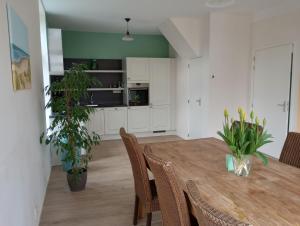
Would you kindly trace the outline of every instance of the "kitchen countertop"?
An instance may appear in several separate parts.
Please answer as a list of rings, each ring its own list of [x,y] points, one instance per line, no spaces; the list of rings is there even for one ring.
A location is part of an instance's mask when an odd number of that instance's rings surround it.
[[[90,106],[93,108],[110,108],[125,107],[145,107],[150,105],[133,106],[127,105],[122,104],[124,105],[106,105],[100,104],[96,106]],[[56,114],[57,113],[53,113],[48,117],[50,118],[54,118]]]

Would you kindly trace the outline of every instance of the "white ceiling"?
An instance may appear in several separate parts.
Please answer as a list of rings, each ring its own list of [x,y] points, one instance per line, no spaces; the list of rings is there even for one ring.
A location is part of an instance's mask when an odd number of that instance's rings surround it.
[[[215,9],[210,9],[205,6],[206,0],[43,0],[47,15],[48,22],[51,27],[56,27],[68,30],[93,31],[104,32],[111,32],[115,33],[124,32],[125,26],[124,17],[131,17],[130,29],[132,33],[153,34],[159,33],[158,26],[168,18],[175,17],[194,17],[204,15]],[[220,10],[225,10],[237,12],[246,12],[263,17],[265,11],[269,14],[282,12],[297,8],[300,8],[300,0],[236,0],[235,4],[225,9],[217,9]]]

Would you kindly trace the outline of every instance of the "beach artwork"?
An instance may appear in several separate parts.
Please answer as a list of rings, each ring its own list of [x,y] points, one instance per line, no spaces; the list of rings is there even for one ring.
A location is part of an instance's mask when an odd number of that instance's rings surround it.
[[[13,89],[16,91],[26,89],[31,89],[31,78],[30,59],[28,39],[28,31],[26,26],[22,20],[17,14],[14,9],[7,5],[8,23],[9,29],[10,49],[11,61],[12,73],[12,77]]]

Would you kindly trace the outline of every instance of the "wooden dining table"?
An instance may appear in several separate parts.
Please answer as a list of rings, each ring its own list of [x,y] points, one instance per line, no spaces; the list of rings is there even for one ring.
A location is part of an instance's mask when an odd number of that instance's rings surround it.
[[[215,138],[206,138],[204,139],[175,141],[149,144],[154,154],[164,160],[172,162],[180,185],[185,192],[187,192],[186,183],[189,179],[196,182],[201,198],[213,207],[221,211],[230,215],[239,220],[252,225],[269,226],[283,226],[287,225],[300,226],[300,169],[279,162],[270,158],[268,166],[264,166],[261,161],[253,157],[252,168],[249,177],[240,177],[231,172],[227,172],[225,157],[229,150],[226,144],[222,141]],[[195,207],[191,205],[191,212],[196,215]]]

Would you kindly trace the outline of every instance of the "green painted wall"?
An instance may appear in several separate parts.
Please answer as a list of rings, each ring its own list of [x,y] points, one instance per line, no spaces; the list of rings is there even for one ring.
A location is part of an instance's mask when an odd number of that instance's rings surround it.
[[[63,52],[65,58],[87,58],[110,59],[121,59],[127,57],[163,57],[161,58],[169,57],[169,44],[167,40],[161,35],[134,35],[135,40],[131,42],[122,41],[123,34],[103,33],[88,32],[68,31],[62,31]]]

